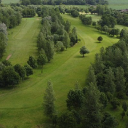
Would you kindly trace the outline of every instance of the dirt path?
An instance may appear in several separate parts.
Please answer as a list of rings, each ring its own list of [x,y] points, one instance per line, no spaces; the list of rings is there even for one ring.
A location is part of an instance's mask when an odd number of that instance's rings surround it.
[[[9,59],[12,55],[11,54],[5,59],[8,60],[9,60]]]

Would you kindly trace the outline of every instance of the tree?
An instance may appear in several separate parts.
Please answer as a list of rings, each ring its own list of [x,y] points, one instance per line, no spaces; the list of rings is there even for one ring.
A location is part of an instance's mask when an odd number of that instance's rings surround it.
[[[109,114],[110,113],[105,112],[103,116],[102,123],[102,127],[105,128],[117,128],[118,124],[118,123],[114,117]]]
[[[106,94],[103,92],[101,92],[100,97],[100,101],[103,105],[103,109],[104,108],[107,106],[108,100]]]
[[[29,76],[33,74],[33,70],[31,66],[29,65],[24,65],[25,70],[26,74],[26,76]]]
[[[46,44],[46,48],[45,51],[48,61],[49,63],[50,61],[53,57],[54,53],[54,46],[53,42],[49,40]]]
[[[77,127],[76,122],[76,120],[73,113],[71,112],[67,112],[63,113],[58,119],[58,122],[59,128],[76,128]]]
[[[74,109],[78,111],[81,107],[83,102],[83,95],[81,91],[77,89],[75,90],[70,90],[67,97],[69,99],[66,100],[68,109],[70,110]]]
[[[125,115],[125,111],[122,111],[121,113],[122,119],[123,119]]]
[[[85,46],[82,46],[80,49],[80,54],[82,54],[84,58],[84,53],[85,54],[88,54],[89,52]]]
[[[100,43],[103,39],[100,35],[97,39],[99,42]]]
[[[0,57],[1,59],[5,51],[6,45],[6,37],[1,31],[0,34]]]
[[[5,67],[2,72],[2,79],[3,77],[4,86],[13,86],[19,83],[20,79],[19,74],[16,72],[15,71],[13,67],[11,66],[7,66],[9,67]]]
[[[70,38],[70,42],[72,42],[72,45],[70,46],[75,45],[75,42],[76,44],[78,40],[77,35],[77,34],[75,26],[72,30],[72,34],[71,32],[69,36]]]
[[[47,60],[47,58],[45,54],[40,54],[37,59],[37,64],[42,66],[46,64]]]
[[[126,87],[125,82],[124,71],[122,67],[117,67],[119,68],[116,68],[115,76],[115,80],[116,90],[118,92],[124,92]]]
[[[94,68],[91,66],[90,66],[87,78],[87,84],[90,85],[88,84],[93,83],[95,85],[97,85],[96,76],[94,72]]]
[[[82,126],[85,127],[86,125],[86,128],[100,128],[101,124],[101,105],[99,101],[100,95],[100,93],[96,86],[92,83],[91,82],[89,86],[88,86],[86,91],[85,94],[82,107],[81,111],[82,117]]]
[[[123,102],[122,107],[125,112],[127,111],[128,106],[126,102]]]
[[[65,31],[64,34],[63,40],[63,44],[67,50],[68,46],[69,48],[69,43],[70,41],[68,33]]]
[[[3,60],[2,63],[6,66],[11,66],[11,62],[7,60]]]
[[[37,64],[42,66],[43,69],[43,65],[45,65],[47,61],[47,56],[46,58],[45,52],[44,54],[40,54],[37,59]],[[43,72],[42,70],[41,73]]]
[[[33,58],[35,57],[29,56],[29,58],[27,62],[32,68],[37,68],[37,63],[35,59]]]
[[[65,30],[67,31],[68,34],[70,31],[71,23],[68,21],[66,21],[64,25],[65,26]]]
[[[16,64],[14,67],[15,71],[18,73],[22,80],[25,78],[25,68],[20,65],[21,64]]]
[[[117,98],[115,98],[111,100],[111,104],[114,110],[115,109],[119,106],[120,106],[120,104]]]
[[[54,92],[52,84],[50,81],[48,81],[46,90],[45,91],[44,96],[43,100],[44,98],[43,104],[44,110],[44,114],[49,117],[52,117],[55,112],[55,102],[54,104],[55,101]]]
[[[72,11],[71,9],[71,15],[74,17],[78,17],[79,16],[79,12],[78,11],[73,9]]]
[[[109,92],[113,94],[114,94],[115,90],[115,86],[116,88],[114,81],[115,79],[114,74],[112,70],[112,68],[109,68],[107,72],[105,80],[104,89],[105,92]]]

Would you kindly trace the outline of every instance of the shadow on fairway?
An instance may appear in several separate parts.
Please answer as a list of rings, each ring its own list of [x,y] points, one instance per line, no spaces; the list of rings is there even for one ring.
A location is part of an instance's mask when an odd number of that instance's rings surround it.
[[[83,57],[82,55],[76,55],[75,58],[85,58],[86,56]]]

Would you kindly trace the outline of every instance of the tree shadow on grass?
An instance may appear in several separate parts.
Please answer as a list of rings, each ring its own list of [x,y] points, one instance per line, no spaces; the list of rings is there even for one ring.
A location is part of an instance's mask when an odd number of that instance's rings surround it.
[[[103,43],[98,41],[96,42],[94,43]]]
[[[81,55],[77,55],[73,58],[84,58],[87,56],[85,55],[84,57]]]

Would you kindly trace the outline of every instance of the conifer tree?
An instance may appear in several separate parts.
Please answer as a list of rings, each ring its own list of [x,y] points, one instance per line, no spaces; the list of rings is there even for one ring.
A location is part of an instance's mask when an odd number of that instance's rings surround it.
[[[109,92],[113,94],[115,91],[115,87],[114,78],[115,80],[114,74],[112,70],[112,68],[109,68],[107,72],[105,80],[104,89],[105,92]]]
[[[50,81],[48,81],[46,90],[45,91],[44,96],[43,100],[44,98],[43,104],[44,110],[44,114],[49,117],[52,117],[55,112],[55,102],[54,104],[55,101],[54,92],[52,84]]]
[[[125,84],[124,71],[122,67],[118,67],[116,70],[115,75],[115,79],[116,91],[119,92],[124,92],[126,87]]]
[[[96,86],[92,83],[89,84],[91,85],[89,85],[85,94],[85,95],[82,108],[81,112],[82,116],[82,126],[85,128],[100,128],[101,124],[101,105],[99,101],[100,95],[100,93]]]

